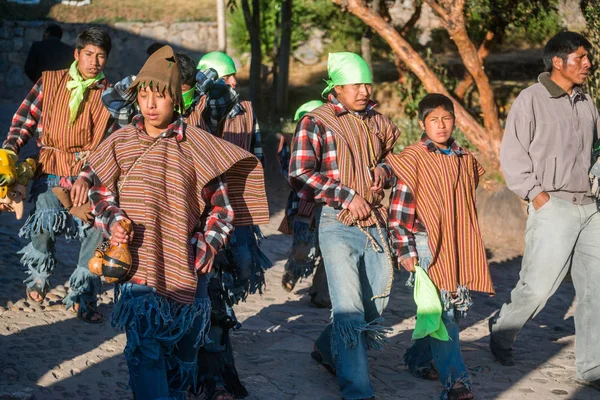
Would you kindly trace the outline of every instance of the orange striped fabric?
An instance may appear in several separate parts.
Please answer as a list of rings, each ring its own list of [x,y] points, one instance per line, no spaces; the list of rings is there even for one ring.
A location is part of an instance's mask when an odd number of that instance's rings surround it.
[[[192,126],[197,127],[205,131],[210,132],[210,130],[205,121],[202,115],[204,111],[206,104],[206,96],[201,96],[199,101],[191,112],[188,116],[183,119],[188,125]]]
[[[102,90],[98,88],[89,88],[79,109],[75,122],[70,126],[69,122],[70,112],[69,108],[70,92],[66,87],[66,83],[71,79],[67,69],[58,71],[47,71],[42,73],[43,90],[42,121],[42,134],[41,138],[42,146],[40,150],[39,161],[43,173],[61,176],[75,176],[80,173],[84,163],[75,153],[93,152],[103,139],[106,132],[110,114],[101,101]]]
[[[134,238],[130,248],[133,259],[133,280],[154,287],[159,294],[179,302],[190,304],[194,301],[197,279],[194,263],[195,246],[189,241],[195,230],[202,226],[201,220],[205,205],[202,195],[202,188],[212,179],[226,173],[228,190],[236,199],[237,207],[245,207],[256,220],[249,221],[257,224],[268,220],[268,210],[263,181],[263,171],[260,162],[251,154],[243,150],[194,127],[187,126],[184,139],[178,143],[175,137],[154,139],[129,124],[108,137],[90,158],[89,164],[109,191],[118,193],[117,186],[127,174],[127,181],[119,196],[119,206],[134,223]],[[142,160],[140,164],[129,173],[133,164],[156,140],[162,140]]]
[[[449,156],[430,152],[419,142],[408,147],[399,154],[387,156],[387,161],[393,169],[396,176],[407,185],[415,197],[417,218],[425,225],[433,258],[429,268],[429,276],[439,289],[455,292],[458,285],[464,285],[470,290],[494,294],[494,289],[486,256],[485,248],[479,228],[475,203],[475,193],[480,177],[485,171],[470,153],[460,156]]]
[[[368,218],[358,223],[363,227],[372,226],[378,223],[382,226],[387,226],[387,208],[380,204],[384,196],[371,192],[372,180],[372,171],[382,159],[393,147],[396,138],[393,132],[395,128],[389,119],[376,112],[367,117],[360,117],[348,112],[336,116],[332,103],[328,103],[314,110],[308,114],[334,133],[337,155],[337,162],[339,170],[341,183],[355,190],[355,192],[369,202],[376,212]],[[345,209],[338,214],[339,221],[349,226],[354,223],[354,219],[349,210]]]
[[[221,132],[221,136],[223,139],[240,147],[247,151],[251,151],[254,132],[254,112],[251,102],[247,101],[243,101],[239,103],[245,111],[236,115],[232,118],[229,117],[225,118]]]

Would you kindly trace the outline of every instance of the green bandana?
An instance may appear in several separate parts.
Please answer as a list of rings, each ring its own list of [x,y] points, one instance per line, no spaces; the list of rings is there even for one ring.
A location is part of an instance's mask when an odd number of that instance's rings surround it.
[[[232,59],[226,54],[222,52],[211,52],[204,55],[200,60],[198,64],[197,69],[201,71],[205,71],[206,69],[210,68],[214,69],[217,73],[219,78],[221,77],[237,73],[235,65]]]
[[[86,89],[93,84],[104,78],[104,74],[102,72],[95,77],[85,80],[81,76],[77,67],[79,62],[76,60],[70,65],[69,74],[72,80],[67,82],[66,86],[71,92],[69,103],[70,115],[69,123],[73,124],[76,118],[79,107],[83,99]]]
[[[328,62],[328,71],[329,79],[326,80],[327,86],[321,95],[324,96],[333,89],[334,86],[349,84],[372,84],[372,75],[368,65],[362,57],[354,53],[348,52],[339,52],[337,53],[329,53]]]
[[[320,100],[312,100],[303,104],[296,110],[294,118],[294,121],[297,121],[303,117],[306,113],[310,112],[315,109],[322,106],[324,103]]]
[[[195,96],[195,87],[192,87],[191,89],[187,91],[182,93],[183,100],[184,106],[184,110],[188,110],[191,106],[194,100]]]
[[[442,306],[437,289],[425,270],[417,264],[415,270],[414,300],[417,305],[417,315],[415,327],[413,331],[412,338],[414,340],[420,339],[429,336],[442,341],[449,341],[449,336],[447,330],[442,320]]]

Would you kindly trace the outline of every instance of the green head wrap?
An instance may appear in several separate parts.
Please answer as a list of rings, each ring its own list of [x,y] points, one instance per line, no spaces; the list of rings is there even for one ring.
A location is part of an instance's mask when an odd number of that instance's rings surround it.
[[[219,78],[225,76],[233,74],[237,72],[235,65],[231,57],[226,54],[222,52],[211,52],[204,55],[200,60],[197,67],[200,71],[204,71],[209,68],[211,68],[217,71]]]
[[[304,114],[308,113],[317,108],[322,106],[324,103],[320,100],[312,100],[303,104],[296,110],[294,118],[294,121],[297,121],[304,116]]]
[[[329,79],[326,80],[327,86],[321,95],[324,96],[333,89],[333,86],[351,84],[372,84],[372,75],[368,65],[362,57],[354,53],[348,52],[339,52],[337,53],[329,53],[328,62],[328,71]]]

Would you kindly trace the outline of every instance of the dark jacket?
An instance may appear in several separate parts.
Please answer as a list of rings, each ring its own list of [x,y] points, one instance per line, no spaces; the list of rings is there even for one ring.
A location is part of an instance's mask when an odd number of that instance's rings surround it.
[[[29,52],[24,68],[26,74],[34,83],[38,81],[41,76],[43,71],[67,69],[69,68],[74,59],[74,49],[70,46],[64,43],[56,37],[52,37],[47,39],[33,43]]]

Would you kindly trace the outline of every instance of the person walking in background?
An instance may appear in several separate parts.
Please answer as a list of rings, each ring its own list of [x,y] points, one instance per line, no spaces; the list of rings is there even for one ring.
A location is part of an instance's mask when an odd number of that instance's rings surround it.
[[[575,349],[577,377],[600,389],[600,349],[594,337],[600,328],[600,310],[598,303],[600,284],[600,219],[595,198],[591,194],[591,188],[588,172],[590,170],[592,147],[600,132],[600,117],[591,97],[583,91],[582,86],[591,72],[590,43],[582,36],[573,32],[561,32],[550,39],[544,47],[543,58],[546,71],[539,75],[537,83],[522,91],[513,104],[508,116],[500,153],[502,169],[509,189],[528,202],[528,216],[525,234],[525,247],[519,281],[511,293],[511,302],[503,305],[499,313],[489,321],[491,351],[496,360],[504,365],[514,365],[512,346],[521,328],[539,313],[570,271],[576,293],[575,328],[576,334]]]
[[[289,292],[293,290],[298,280],[309,277],[314,272],[313,280],[309,292],[313,304],[319,308],[332,308],[328,290],[325,270],[319,248],[317,229],[315,219],[315,203],[300,199],[295,191],[291,190],[288,197],[285,214],[280,226],[279,231],[285,234],[291,234],[293,240],[288,259],[285,265],[282,280],[282,287]],[[293,139],[293,134],[278,134],[280,140],[277,154],[281,172],[287,182],[289,175],[290,145]],[[298,122],[305,114],[323,105],[322,100],[312,100],[301,105],[296,111],[294,117],[294,122]]]
[[[484,171],[472,154],[460,147],[452,136],[455,120],[453,103],[449,98],[441,94],[432,93],[424,97],[418,105],[419,123],[424,132],[421,140],[409,146],[399,154],[389,155],[385,160],[392,168],[396,179],[390,204],[389,226],[395,255],[404,269],[418,275],[424,270],[436,288],[436,302],[441,303],[441,313],[438,317],[448,333],[443,338],[432,334],[417,338],[412,347],[406,351],[404,359],[411,373],[418,377],[431,380],[440,380],[444,388],[440,399],[461,400],[472,399],[471,382],[461,354],[458,323],[472,305],[471,291],[494,293],[485,250],[478,223],[475,205],[475,190]],[[411,274],[409,282],[413,286],[415,274]],[[422,321],[417,315],[417,326]]]
[[[63,34],[62,28],[56,24],[51,24],[46,28],[41,41],[34,42],[29,51],[24,67],[24,71],[33,83],[36,83],[42,75],[42,71],[54,71],[68,68],[73,60],[74,48],[61,41]]]

